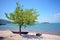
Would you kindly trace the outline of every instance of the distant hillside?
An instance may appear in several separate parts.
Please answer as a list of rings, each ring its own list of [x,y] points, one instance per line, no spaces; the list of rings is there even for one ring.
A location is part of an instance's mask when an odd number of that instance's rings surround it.
[[[42,22],[42,24],[49,24],[49,22]]]
[[[0,25],[4,25],[8,23],[10,23],[10,21],[4,19],[0,19]]]

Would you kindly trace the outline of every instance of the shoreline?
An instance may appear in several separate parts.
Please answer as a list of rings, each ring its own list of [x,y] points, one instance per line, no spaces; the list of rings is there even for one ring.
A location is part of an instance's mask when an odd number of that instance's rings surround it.
[[[37,33],[44,34],[55,35],[60,36],[60,33],[58,33],[46,32],[35,31],[29,30],[24,30],[20,32],[26,32]],[[14,32],[19,34],[19,30],[10,30],[8,31]],[[1,31],[6,31],[4,30],[0,30]]]
[[[26,30],[21,31],[24,32],[29,32],[36,33],[45,34],[56,35],[60,36],[60,33],[54,33],[50,32],[52,33],[48,32],[42,32],[38,31]],[[19,34],[19,30],[10,30],[13,32],[18,32]]]
[[[18,30],[13,30],[11,31],[11,30],[0,30],[0,37],[3,37],[4,38],[4,40],[26,40],[26,37],[25,38],[23,36],[19,35],[19,31]],[[60,36],[59,35],[53,35],[49,33],[48,35],[46,32],[42,33],[41,32],[36,32],[36,31],[28,31],[28,30],[25,30],[21,32],[29,32],[30,34],[32,34],[32,35],[36,35],[36,33],[40,33],[42,35],[39,37],[39,39],[41,39],[41,40],[60,40]],[[36,38],[32,37],[33,39],[32,40]],[[13,32],[16,32],[16,33],[13,33]],[[0,38],[1,40],[2,38]],[[29,37],[28,39],[30,39]],[[17,34],[18,33],[18,34]],[[40,38],[41,37],[41,38]],[[38,38],[37,39],[38,39]]]

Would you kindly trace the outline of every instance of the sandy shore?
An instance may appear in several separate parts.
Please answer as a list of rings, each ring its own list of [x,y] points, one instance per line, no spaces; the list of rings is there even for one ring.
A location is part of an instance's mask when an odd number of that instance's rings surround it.
[[[21,32],[30,32],[35,33],[46,34],[56,35],[60,36],[60,33],[55,33],[43,32],[36,31],[28,30],[24,30]],[[17,32],[18,34],[19,30],[12,30],[12,32]]]
[[[19,35],[19,34],[16,34],[9,30],[0,30],[0,40],[2,39],[4,39],[4,40],[27,40],[27,38],[25,38]],[[33,32],[33,31],[28,31],[29,33],[35,33],[36,34],[37,33],[43,34],[41,35],[42,38],[40,38],[40,40],[60,40],[60,36],[57,35],[53,35],[54,34],[40,33],[40,32],[36,32],[35,31]],[[29,39],[29,40],[36,40],[36,39],[33,38],[33,39]],[[14,32],[18,32],[18,31],[14,31]],[[2,38],[2,37],[4,37]],[[38,40],[38,39],[37,40]]]

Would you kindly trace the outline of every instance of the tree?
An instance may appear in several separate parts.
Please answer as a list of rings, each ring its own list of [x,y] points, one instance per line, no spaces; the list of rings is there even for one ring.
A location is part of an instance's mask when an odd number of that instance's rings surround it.
[[[36,22],[38,15],[35,9],[25,9],[21,6],[20,6],[18,2],[16,4],[16,8],[14,12],[10,13],[9,16],[6,12],[5,14],[7,18],[11,20],[12,23],[14,23],[18,24],[19,28],[19,32],[21,36],[21,27],[24,27],[22,26],[26,27],[26,25],[32,25]]]

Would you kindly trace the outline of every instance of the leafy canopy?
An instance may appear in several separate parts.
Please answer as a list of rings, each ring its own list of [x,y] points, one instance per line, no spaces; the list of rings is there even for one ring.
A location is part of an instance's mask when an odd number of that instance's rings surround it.
[[[6,12],[5,14],[7,18],[11,20],[11,22],[16,23],[19,25],[23,26],[24,25],[31,25],[35,23],[38,16],[38,15],[35,9],[25,9],[21,6],[20,6],[18,2],[16,4],[16,8],[14,12],[10,13],[9,16]]]

